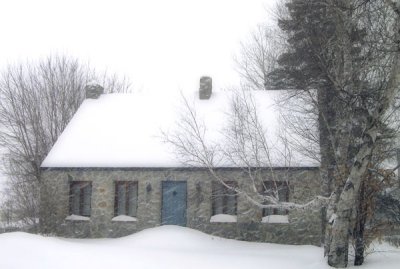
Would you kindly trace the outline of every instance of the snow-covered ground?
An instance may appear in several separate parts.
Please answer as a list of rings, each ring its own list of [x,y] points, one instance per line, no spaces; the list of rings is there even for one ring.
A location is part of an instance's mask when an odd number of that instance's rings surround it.
[[[224,239],[204,234],[191,229],[173,226],[163,226],[156,228],[148,229],[139,233],[119,239],[70,239],[46,237],[18,232],[12,233],[0,234],[0,268],[4,269],[19,268],[35,269],[90,268],[103,269],[126,268],[149,269],[214,269],[282,268],[286,269],[297,268],[318,269],[329,268],[323,257],[323,249],[312,246],[297,246],[261,243],[253,243]],[[395,269],[400,265],[400,249],[396,249],[386,245],[380,245],[380,251],[368,255],[364,268]]]

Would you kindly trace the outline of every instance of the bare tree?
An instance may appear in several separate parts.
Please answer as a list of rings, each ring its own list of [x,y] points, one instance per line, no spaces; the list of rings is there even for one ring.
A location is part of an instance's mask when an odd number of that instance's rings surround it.
[[[298,203],[282,200],[279,195],[282,182],[288,183],[289,177],[275,174],[273,167],[279,166],[290,167],[294,164],[296,154],[301,154],[289,146],[289,136],[282,131],[277,139],[272,140],[259,116],[259,108],[249,88],[232,91],[226,126],[222,128],[218,141],[213,140],[201,118],[197,114],[195,107],[183,96],[183,108],[180,118],[176,121],[177,125],[173,132],[163,132],[164,141],[173,146],[176,155],[184,165],[207,168],[213,179],[219,182],[228,189],[244,197],[253,204],[261,208],[285,210],[296,209],[311,209],[318,208],[329,201],[327,197],[317,196],[304,203]],[[229,180],[219,173],[217,168],[225,165],[237,167],[243,170],[245,177],[244,188],[227,183]],[[262,171],[269,170],[268,181],[272,182],[271,186],[265,186],[265,175]]]
[[[85,97],[84,88],[87,84],[93,81],[103,84],[107,92],[124,92],[129,90],[130,86],[126,79],[119,79],[115,76],[110,76],[105,73],[99,74],[87,65],[83,65],[76,59],[65,56],[52,56],[40,61],[23,63],[10,66],[3,71],[0,76],[0,144],[5,150],[3,157],[3,169],[8,179],[6,191],[7,199],[14,204],[14,215],[19,220],[36,227],[38,223],[39,205],[40,166],[45,157],[78,108]]]
[[[239,74],[248,86],[255,90],[264,90],[268,89],[271,83],[269,74],[277,67],[277,60],[285,45],[284,39],[280,38],[280,32],[272,27],[269,27],[265,25],[259,25],[254,32],[251,33],[249,40],[240,44],[240,54],[235,57],[236,67]]]

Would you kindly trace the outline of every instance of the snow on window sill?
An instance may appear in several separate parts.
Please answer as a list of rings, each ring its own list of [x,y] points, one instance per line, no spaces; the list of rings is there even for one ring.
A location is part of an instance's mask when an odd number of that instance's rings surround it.
[[[66,220],[77,221],[90,221],[90,217],[83,216],[79,215],[75,215],[73,214],[68,216],[67,215]]]
[[[127,222],[136,222],[137,220],[137,218],[135,217],[133,217],[125,215],[121,215],[117,216],[113,218],[112,217],[112,221]]]
[[[219,214],[215,215],[210,218],[210,222],[219,223],[233,223],[237,222],[237,216],[235,215],[222,214]]]
[[[263,223],[289,223],[288,215],[270,215],[263,217],[261,221]]]

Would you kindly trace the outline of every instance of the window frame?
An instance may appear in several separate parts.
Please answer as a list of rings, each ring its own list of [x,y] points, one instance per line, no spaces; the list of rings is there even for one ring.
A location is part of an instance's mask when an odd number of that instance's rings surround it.
[[[238,194],[235,190],[230,189],[224,185],[225,184],[234,188],[238,188],[238,181],[230,180],[223,183],[216,181],[212,181],[212,191],[211,196],[212,216],[223,214],[236,216],[238,211]],[[234,207],[230,209],[230,204],[233,200]],[[221,206],[221,209],[216,210],[218,206]],[[216,211],[221,211],[220,213]],[[233,211],[233,213],[229,211]]]
[[[276,188],[274,186],[278,189],[278,198],[280,202],[289,202],[290,192],[289,182],[285,181],[266,180],[262,182],[261,190],[261,194],[265,195],[268,189]],[[290,214],[288,209],[268,208],[263,208],[262,211],[262,217],[273,215],[286,215]],[[281,198],[279,190],[279,189],[283,187],[285,191],[284,195],[286,196],[282,199]],[[274,187],[268,187],[272,185]]]
[[[71,181],[69,184],[70,189],[69,194],[69,211],[70,215],[76,215],[80,216],[89,217],[91,216],[91,212],[92,206],[91,208],[92,192],[92,181]],[[75,193],[76,187],[79,187],[79,196],[77,199]],[[85,200],[86,202],[88,198],[89,200],[88,205],[88,209],[85,208]],[[76,201],[79,205],[78,211],[77,213],[75,207]],[[89,188],[89,190],[85,190],[85,188]],[[88,214],[84,211],[88,210]],[[89,196],[90,197],[85,197],[85,195]]]
[[[139,186],[138,181],[117,180],[114,183],[115,192],[114,193],[114,217],[120,216],[124,215],[132,217],[137,217],[138,201],[138,195],[139,197],[138,189],[139,191],[138,184]],[[124,185],[125,197],[125,214],[119,214],[119,191],[118,186],[120,185]],[[136,196],[134,200],[133,201],[134,211],[133,209],[134,214],[130,215],[129,212],[129,207],[130,207],[129,203],[130,199],[129,192],[129,185],[133,185],[136,190]]]

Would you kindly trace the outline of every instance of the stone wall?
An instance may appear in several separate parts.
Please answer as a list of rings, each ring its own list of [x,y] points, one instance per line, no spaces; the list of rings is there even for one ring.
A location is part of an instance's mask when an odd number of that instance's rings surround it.
[[[79,168],[72,169],[48,168],[43,170],[41,194],[42,199],[41,214],[41,227],[43,232],[69,237],[88,237],[92,238],[107,237],[118,237],[130,234],[144,229],[161,225],[162,180],[187,181],[187,226],[214,235],[242,240],[297,244],[320,244],[320,237],[321,223],[319,210],[289,210],[289,223],[261,223],[262,210],[248,201],[243,195],[239,196],[237,202],[237,223],[210,223],[212,211],[211,190],[212,177],[206,169],[163,169],[139,168],[135,169],[99,168]],[[318,193],[320,189],[319,170],[315,168],[281,169],[262,171],[262,178],[269,179],[273,177],[278,180],[289,179],[290,201],[306,202]],[[137,221],[121,222],[112,221],[114,214],[114,185],[115,180],[138,181],[138,202]],[[90,220],[65,220],[69,213],[69,185],[70,181],[92,181],[92,188],[91,213]],[[240,169],[218,169],[218,174],[228,180],[234,180],[238,182],[240,189],[249,189],[246,174]]]

